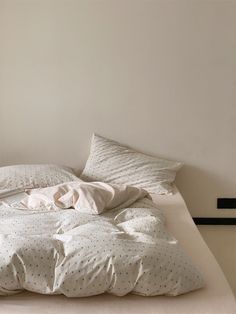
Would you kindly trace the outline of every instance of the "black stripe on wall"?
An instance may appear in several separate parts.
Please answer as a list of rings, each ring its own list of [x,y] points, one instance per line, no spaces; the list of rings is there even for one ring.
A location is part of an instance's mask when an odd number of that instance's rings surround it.
[[[193,217],[195,224],[200,225],[236,225],[236,218],[225,218],[203,217]]]

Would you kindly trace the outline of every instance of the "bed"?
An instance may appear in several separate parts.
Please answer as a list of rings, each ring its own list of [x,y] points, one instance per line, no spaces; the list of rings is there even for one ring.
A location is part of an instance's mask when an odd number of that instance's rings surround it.
[[[166,224],[169,231],[177,238],[187,254],[188,254],[202,273],[206,284],[204,288],[187,294],[176,297],[144,297],[132,295],[128,295],[124,297],[118,297],[106,294],[87,298],[67,298],[61,295],[57,296],[50,296],[24,292],[16,295],[5,297],[1,297],[1,302],[0,313],[9,314],[26,314],[30,313],[41,314],[48,313],[52,314],[68,313],[68,314],[81,313],[85,314],[89,313],[116,314],[136,313],[134,314],[153,313],[183,314],[187,313],[228,314],[236,313],[236,308],[234,296],[217,262],[202,238],[189,213],[185,203],[179,191],[175,187],[173,195],[158,195],[152,194],[153,199],[163,211],[166,217]]]

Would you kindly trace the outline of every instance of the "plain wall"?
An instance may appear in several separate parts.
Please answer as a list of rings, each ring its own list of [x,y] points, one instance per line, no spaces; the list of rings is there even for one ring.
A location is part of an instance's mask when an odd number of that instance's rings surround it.
[[[66,164],[81,170],[88,155],[91,134],[94,132],[119,141],[143,152],[185,162],[186,166],[179,173],[177,184],[182,193],[193,216],[236,216],[236,210],[216,211],[216,197],[236,197],[236,122],[236,1],[131,1],[21,0],[0,0],[0,164],[48,162]]]

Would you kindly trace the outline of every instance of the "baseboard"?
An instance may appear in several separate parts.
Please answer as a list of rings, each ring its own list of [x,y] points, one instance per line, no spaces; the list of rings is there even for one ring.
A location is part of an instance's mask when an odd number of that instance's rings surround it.
[[[236,218],[232,218],[210,217],[193,217],[195,224],[200,225],[236,225]]]

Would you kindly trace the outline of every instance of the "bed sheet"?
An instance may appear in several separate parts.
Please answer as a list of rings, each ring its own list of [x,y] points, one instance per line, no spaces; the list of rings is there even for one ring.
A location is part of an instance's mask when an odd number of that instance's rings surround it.
[[[207,286],[200,290],[176,297],[144,297],[132,295],[128,295],[124,297],[116,297],[108,294],[85,298],[67,298],[61,295],[53,296],[42,295],[26,292],[12,296],[0,298],[0,313],[3,314],[61,314],[66,312],[68,314],[77,313],[90,314],[94,313],[99,314],[142,314],[146,313],[151,314],[209,314],[232,314],[236,313],[236,305],[234,296],[224,275],[217,262],[202,238],[189,213],[185,203],[179,191],[175,188],[175,193],[170,196],[166,196],[152,195],[153,199],[165,213],[167,229],[178,239],[181,245],[192,260],[202,273]]]

